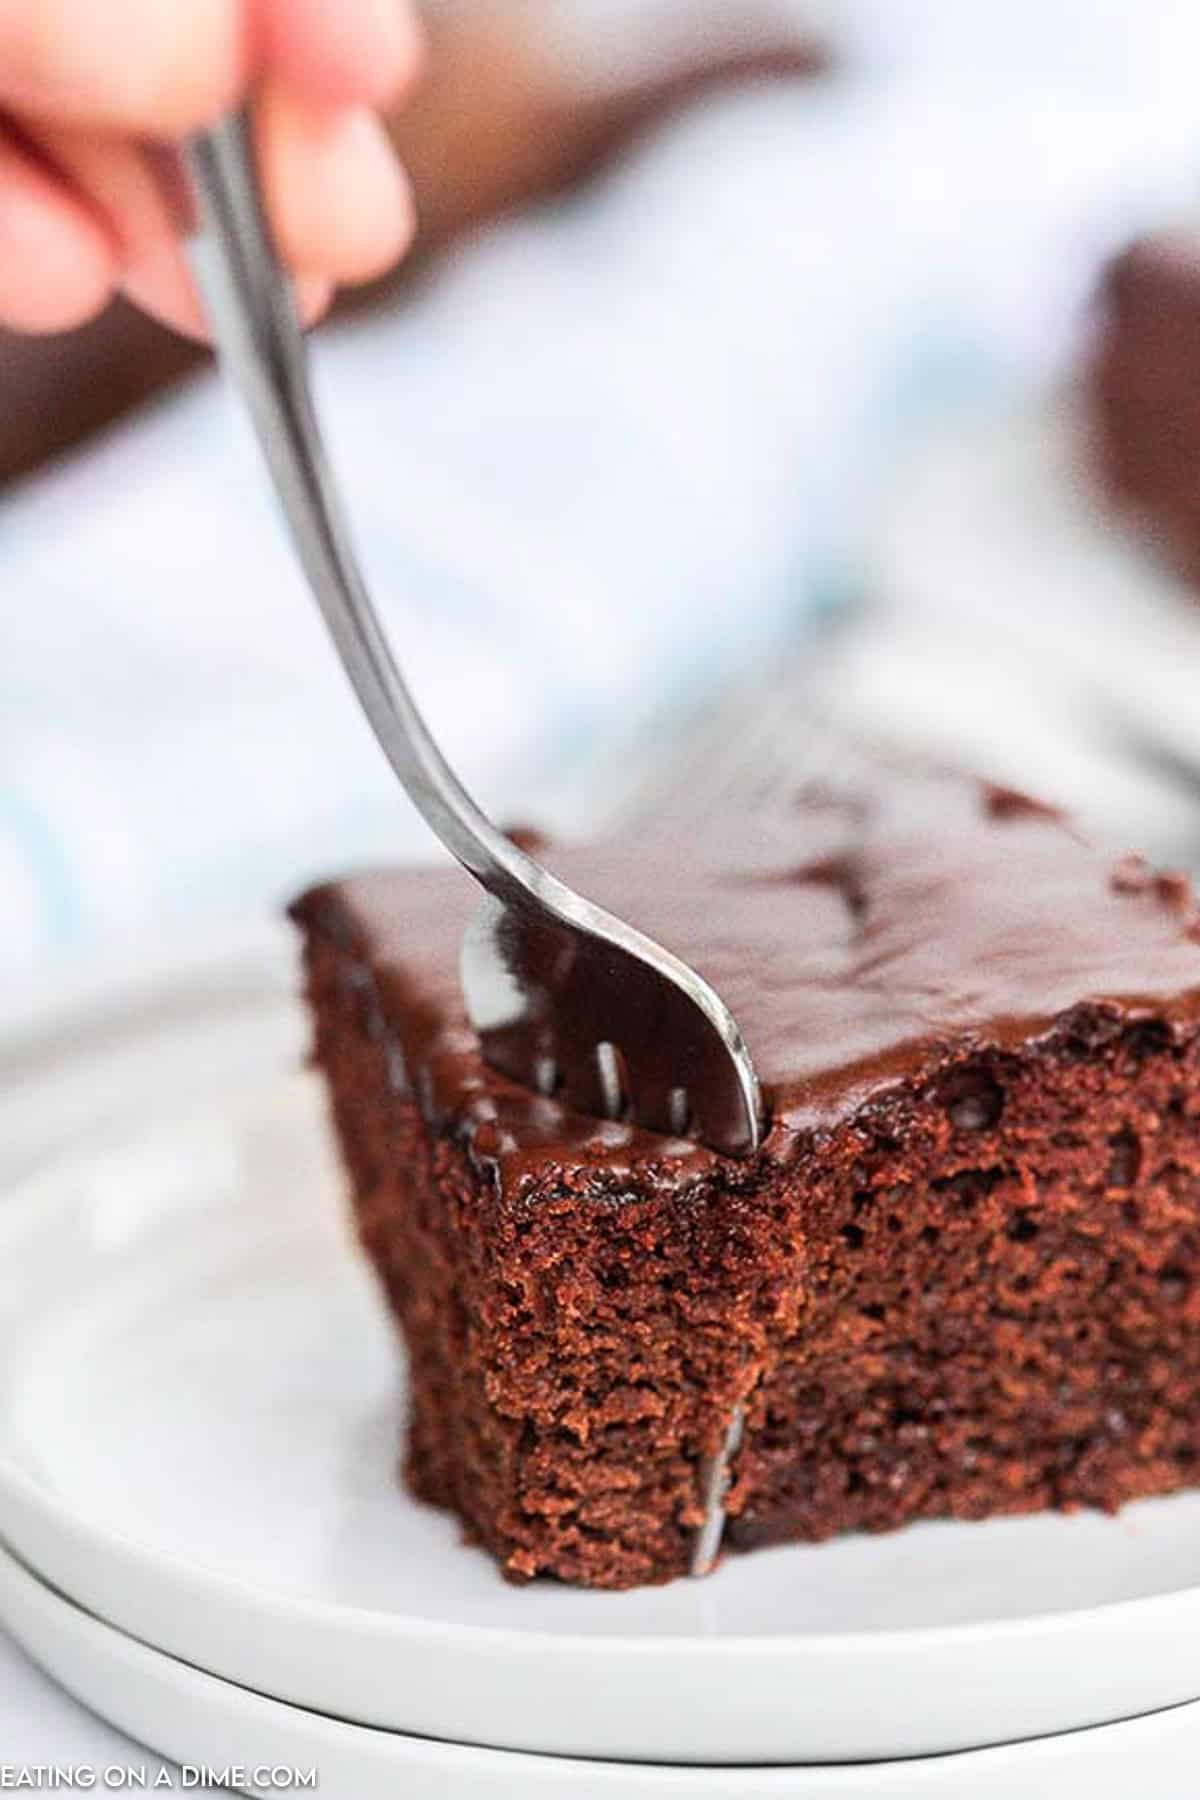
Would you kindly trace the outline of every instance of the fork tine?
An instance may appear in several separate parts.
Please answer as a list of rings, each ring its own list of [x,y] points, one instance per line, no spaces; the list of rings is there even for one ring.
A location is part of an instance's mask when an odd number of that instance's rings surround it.
[[[668,1113],[674,1135],[681,1137],[686,1135],[690,1121],[690,1107],[686,1088],[678,1085],[670,1089],[668,1095]]]
[[[605,1040],[596,1045],[595,1056],[597,1074],[602,1100],[601,1113],[603,1117],[614,1120],[620,1118],[628,1099],[627,1076],[623,1058],[611,1041]]]

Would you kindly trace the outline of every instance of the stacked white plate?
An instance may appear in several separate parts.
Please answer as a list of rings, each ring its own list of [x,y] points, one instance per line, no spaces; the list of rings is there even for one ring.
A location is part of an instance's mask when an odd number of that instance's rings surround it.
[[[403,1384],[391,1328],[346,1230],[344,1200],[314,1079],[300,1070],[303,1030],[287,942],[267,929],[209,956],[140,970],[31,1009],[0,1045],[0,1618],[40,1663],[88,1705],[154,1749],[191,1764],[317,1768],[326,1799],[632,1796],[950,1797],[1190,1796],[1199,1740],[1200,1645],[1200,1495],[1146,1503],[1112,1519],[1089,1515],[950,1525],[731,1558],[710,1580],[620,1595],[507,1585],[446,1517],[408,1500],[394,1475]]]

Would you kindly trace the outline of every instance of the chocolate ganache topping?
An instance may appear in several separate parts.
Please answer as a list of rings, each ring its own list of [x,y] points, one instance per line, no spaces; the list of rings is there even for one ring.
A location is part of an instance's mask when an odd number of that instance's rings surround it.
[[[1018,793],[933,773],[900,782],[813,793],[764,817],[712,819],[702,838],[672,829],[542,854],[574,887],[642,929],[693,965],[719,992],[742,1027],[760,1075],[772,1124],[761,1155],[782,1156],[794,1135],[831,1128],[905,1079],[936,1073],[978,1049],[1002,1049],[1045,1035],[1085,1008],[1127,1023],[1150,1017],[1182,1028],[1200,1019],[1200,947],[1190,884],[1086,846],[1062,815]],[[566,1158],[614,1168],[652,1161],[675,1180],[714,1160],[701,1146],[571,1114],[486,1068],[463,1011],[457,973],[459,940],[478,894],[468,876],[450,869],[359,874],[306,895],[298,910],[358,956],[375,1029],[391,1039],[397,1081],[411,1084],[428,1116],[469,1140],[476,1156],[539,1171]],[[979,1098],[966,1093],[964,1119]]]

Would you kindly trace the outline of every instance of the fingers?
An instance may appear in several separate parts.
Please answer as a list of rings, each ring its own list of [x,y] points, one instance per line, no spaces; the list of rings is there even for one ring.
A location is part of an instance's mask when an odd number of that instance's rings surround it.
[[[424,57],[424,37],[412,0],[255,0],[254,41],[260,64],[302,99],[314,104],[382,106],[407,89],[419,75]]]
[[[101,219],[25,146],[0,123],[0,324],[28,332],[54,332],[74,328],[99,312],[109,298],[119,272],[119,249]]]
[[[32,329],[61,330],[92,316],[117,282],[139,302],[179,329],[198,333],[201,323],[163,194],[140,143],[147,139],[173,139],[227,110],[254,77],[257,146],[264,189],[280,256],[300,276],[300,301],[309,318],[324,310],[332,284],[364,282],[388,268],[405,250],[413,233],[412,196],[383,128],[367,108],[411,81],[420,65],[421,41],[410,0],[141,0],[0,0],[0,319]],[[5,112],[20,124],[6,133]]]
[[[248,74],[249,45],[244,0],[79,0],[0,0],[0,103],[23,115],[173,139],[218,115],[237,100]]]
[[[270,71],[305,101],[325,105],[383,105],[413,80],[421,65],[423,40],[411,0],[188,0],[186,5],[176,0],[0,0],[0,104],[21,114],[172,140],[214,119],[237,102],[254,68]]]
[[[301,107],[277,90],[264,91],[256,116],[257,156],[278,253],[289,268],[303,272],[301,299],[310,320],[325,308],[332,286],[368,280],[390,266],[408,244],[414,224],[411,194],[383,130],[371,114],[360,111],[329,112]],[[56,202],[98,230],[98,221],[107,221],[108,281],[115,279],[136,302],[177,329],[199,335],[203,329],[162,183],[140,147],[102,132],[59,128],[38,130],[35,145],[71,189],[57,191]],[[53,186],[50,176],[35,171],[43,197]],[[77,305],[94,309],[94,299],[81,294]]]
[[[357,109],[334,112],[302,106],[276,86],[266,91],[255,116],[260,171],[278,250],[292,268],[326,274],[339,283],[357,284],[381,274],[403,254],[414,232],[414,212],[411,191],[382,125],[372,113]]]
[[[203,323],[176,239],[175,222],[162,181],[148,157],[136,143],[100,131],[42,127],[31,129],[30,137],[76,195],[85,200],[93,214],[105,220],[116,248],[117,284],[139,304],[181,332],[199,337],[203,332]]]
[[[208,324],[191,284],[177,258],[157,254],[146,259],[138,270],[127,275],[121,284],[122,290],[138,307],[182,335],[198,339],[208,339]],[[335,285],[326,277],[301,275],[292,278],[293,303],[300,325],[307,330],[328,311]]]
[[[144,255],[136,266],[126,271],[121,280],[122,291],[142,309],[181,334],[199,339],[209,337],[208,325],[183,263],[174,246],[164,243]],[[334,283],[327,277],[319,275],[299,275],[292,278],[293,300],[300,323],[306,328],[314,324],[327,311],[334,292]]]

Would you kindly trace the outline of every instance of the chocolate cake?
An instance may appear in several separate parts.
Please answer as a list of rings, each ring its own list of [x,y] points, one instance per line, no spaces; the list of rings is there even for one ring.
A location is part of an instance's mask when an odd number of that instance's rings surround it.
[[[761,1151],[744,1160],[570,1113],[486,1068],[460,1008],[457,942],[477,895],[459,872],[375,872],[313,890],[298,902],[317,1045],[354,1191],[358,1230],[404,1330],[412,1379],[406,1475],[416,1495],[453,1510],[508,1574],[619,1588],[680,1575],[700,1516],[698,1470],[744,1401],[747,1431],[733,1467],[726,1549],[1078,1504],[1107,1508],[1200,1481],[1200,948],[1188,882],[1094,851],[1057,812],[1019,795],[950,777],[903,774],[803,796],[768,820],[710,820],[703,842],[662,832],[548,857],[570,881],[683,955],[714,983],[743,1027],[763,1081],[771,1120]]]
[[[1109,266],[1102,289],[1100,327],[1089,379],[1095,450],[1101,476],[1116,502],[1132,513],[1189,580],[1200,580],[1200,229],[1159,233],[1133,244]]]

